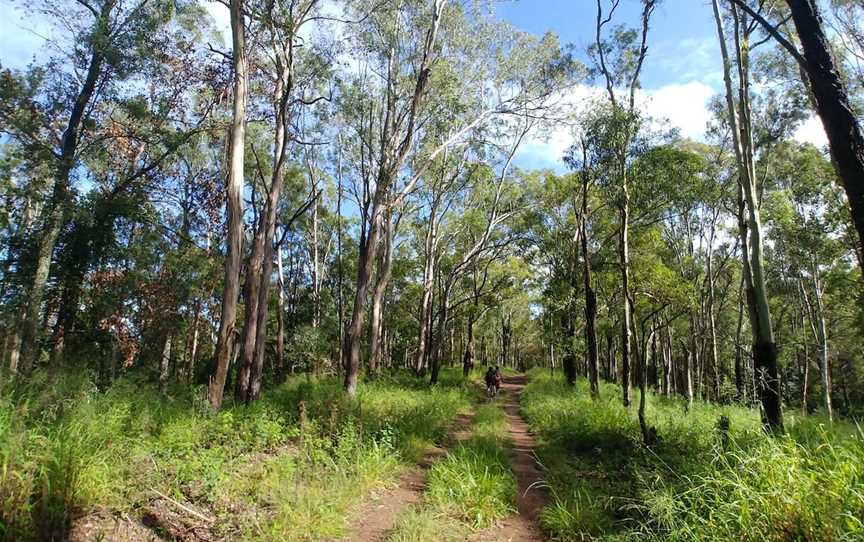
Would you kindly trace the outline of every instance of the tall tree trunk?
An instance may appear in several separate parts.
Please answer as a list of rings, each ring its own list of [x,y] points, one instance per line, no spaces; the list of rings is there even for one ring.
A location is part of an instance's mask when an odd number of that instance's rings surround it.
[[[252,250],[246,266],[246,278],[243,290],[244,308],[244,320],[240,340],[239,370],[235,388],[236,400],[244,402],[249,402],[251,398],[249,394],[253,369],[258,319],[259,290],[261,285],[262,269],[264,261],[265,243],[265,215],[263,211],[256,224],[252,244]]]
[[[467,324],[466,341],[463,359],[463,377],[467,378],[469,376],[470,372],[474,365],[474,359],[475,355],[474,348],[474,312],[468,314]],[[477,310],[476,304],[474,309]]]
[[[829,421],[833,421],[833,410],[831,396],[831,384],[829,358],[829,351],[827,339],[827,329],[824,312],[822,297],[821,283],[818,276],[818,269],[814,264],[813,277],[814,296],[816,303],[816,313],[819,325],[818,327],[820,343],[821,363],[821,374],[822,378],[824,403]]]
[[[319,254],[320,253],[319,240],[319,221],[318,217],[319,213],[319,208],[316,191],[318,187],[313,187],[313,196],[316,200],[313,204],[312,215],[312,279],[313,290],[312,292],[313,310],[312,326],[317,329],[320,325],[321,313],[321,286]]]
[[[435,384],[438,382],[443,344],[446,324],[449,317],[449,298],[451,290],[451,284],[448,282],[441,294],[441,305],[437,328],[437,338],[432,348],[430,368],[431,367],[430,383]]]
[[[277,265],[278,297],[277,322],[277,332],[276,355],[275,365],[277,373],[281,379],[284,373],[285,325],[285,320],[284,316],[285,310],[285,285],[282,249],[280,245],[277,249],[276,259]],[[340,352],[341,350],[341,341],[342,337],[340,332]]]
[[[619,244],[619,258],[622,286],[623,310],[623,317],[621,325],[622,357],[622,398],[624,406],[630,406],[631,402],[630,396],[631,362],[631,306],[629,276],[629,196],[625,177],[622,187],[622,202],[619,212],[621,230]]]
[[[585,303],[585,329],[586,351],[592,399],[596,400],[600,399],[598,354],[596,328],[597,298],[592,286],[591,275],[591,265],[587,239],[587,223],[589,179],[587,171],[583,171],[582,178],[582,200],[580,216],[581,242],[581,248],[583,268],[583,280]]]
[[[420,324],[418,334],[418,349],[415,361],[415,372],[419,375],[423,374],[428,363],[430,350],[429,337],[431,333],[432,319],[432,305],[434,290],[435,275],[436,271],[435,267],[437,242],[437,203],[434,203],[430,213],[430,222],[425,238],[425,250],[426,258],[423,277],[423,292],[420,309],[419,320]]]
[[[194,309],[191,334],[188,344],[188,348],[187,361],[185,369],[185,375],[187,384],[194,382],[195,370],[198,352],[202,303],[202,299],[196,299],[194,303]]]
[[[272,279],[272,265],[274,254],[272,242],[275,232],[275,224],[276,218],[275,210],[267,228],[267,236],[264,259],[261,272],[258,293],[259,297],[256,317],[257,321],[254,348],[254,357],[247,401],[253,401],[259,398],[263,383],[263,373],[266,348],[267,328],[269,312],[269,292]]]
[[[808,75],[811,92],[828,139],[833,163],[845,190],[850,206],[851,216],[859,237],[859,250],[864,251],[864,137],[859,123],[852,109],[848,95],[830,51],[830,42],[824,31],[824,24],[816,0],[787,0],[804,54],[804,67]]]
[[[745,277],[743,271],[740,283],[738,297],[738,315],[735,339],[735,380],[737,400],[742,402],[746,397],[746,391],[744,383],[744,370],[742,356],[743,344],[741,338],[742,334],[744,307],[745,302],[744,295]]]
[[[40,337],[40,314],[53,254],[60,232],[65,222],[72,199],[70,175],[76,164],[78,146],[85,115],[95,94],[105,60],[103,47],[109,47],[111,38],[110,17],[117,0],[108,0],[103,3],[90,36],[92,50],[84,81],[75,100],[61,140],[60,154],[58,158],[51,197],[44,212],[45,217],[41,232],[35,243],[35,268],[27,294],[27,302],[21,326],[21,346],[19,351],[23,354],[20,364],[15,364],[13,374],[19,370],[29,371],[38,359],[41,352]]]
[[[341,136],[337,136],[338,147],[337,154],[337,251],[337,312],[339,339],[338,350],[337,375],[344,359],[345,336],[344,297],[344,291],[343,286],[344,278],[342,252],[342,206],[341,208],[343,186],[342,181],[342,157]]]
[[[360,368],[361,343],[366,307],[366,299],[372,275],[375,260],[374,255],[379,242],[382,216],[385,203],[379,200],[386,195],[380,193],[375,196],[379,199],[373,203],[372,224],[366,238],[361,240],[359,254],[355,296],[351,322],[348,328],[347,347],[345,365],[346,371],[344,385],[347,393],[351,396],[356,395],[357,386]]]
[[[379,263],[376,283],[373,291],[372,308],[370,317],[371,337],[371,348],[368,371],[373,375],[377,373],[381,365],[384,347],[383,301],[392,272],[392,246],[395,226],[387,215],[383,226],[385,230],[379,253]]]
[[[575,327],[573,320],[573,315],[568,311],[564,311],[563,319],[564,337],[564,352],[562,358],[562,369],[567,383],[571,385],[575,384],[576,378],[575,355],[574,349]]]
[[[685,365],[684,372],[684,386],[685,396],[687,403],[687,410],[691,411],[694,399],[692,375],[693,355],[695,354],[690,349],[686,349]]]
[[[714,379],[713,390],[715,400],[719,400],[722,386],[722,376],[718,353],[717,336],[715,314],[715,280],[713,266],[713,247],[716,229],[716,214],[711,223],[708,243],[707,258],[707,268],[708,296],[706,310],[708,318],[710,342],[711,364]]]
[[[742,186],[748,209],[747,225],[749,232],[749,244],[747,256],[751,278],[753,311],[751,322],[754,338],[753,355],[759,394],[763,409],[763,424],[767,430],[782,432],[783,428],[780,389],[777,362],[777,347],[774,339],[764,274],[762,230],[754,162],[749,83],[749,37],[745,35],[742,40],[741,31],[748,32],[746,21],[742,26],[735,4],[731,6],[733,20],[739,83],[738,92],[738,108],[736,109],[733,94],[730,63],[718,0],[712,0],[722,56],[727,105],[737,164],[739,171],[739,181]]]
[[[227,245],[221,315],[216,348],[216,370],[209,383],[209,398],[213,409],[218,411],[221,407],[230,361],[232,357],[233,335],[236,322],[237,301],[239,290],[243,234],[243,200],[247,85],[247,73],[245,43],[245,27],[242,9],[242,0],[230,0],[230,7],[233,47],[234,92],[232,122],[230,133],[230,148],[227,184]]]
[[[160,363],[159,382],[161,391],[164,393],[166,390],[170,376],[170,366],[172,343],[172,336],[169,332],[166,336],[164,341],[160,359]]]

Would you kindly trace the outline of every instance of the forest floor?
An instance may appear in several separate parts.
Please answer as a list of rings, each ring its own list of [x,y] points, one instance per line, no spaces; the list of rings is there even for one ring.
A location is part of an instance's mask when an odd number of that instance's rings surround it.
[[[713,540],[864,540],[864,433],[849,422],[826,425],[820,418],[787,416],[787,436],[771,438],[761,431],[757,410],[743,406],[696,403],[688,412],[681,400],[650,394],[646,415],[661,437],[653,447],[642,446],[635,409],[622,407],[618,387],[604,382],[600,401],[592,401],[584,379],[571,386],[547,371],[533,370],[526,375],[506,374],[501,395],[484,399],[477,374],[465,381],[460,371],[448,369],[435,387],[409,373],[396,373],[365,382],[355,400],[346,397],[337,379],[298,377],[271,389],[254,405],[231,404],[215,416],[194,392],[162,392],[141,380],[120,380],[104,391],[66,374],[29,389],[0,390],[0,542],[38,540],[168,542],[272,541],[409,542],[534,542],[544,540]],[[718,429],[726,417],[727,433]]]

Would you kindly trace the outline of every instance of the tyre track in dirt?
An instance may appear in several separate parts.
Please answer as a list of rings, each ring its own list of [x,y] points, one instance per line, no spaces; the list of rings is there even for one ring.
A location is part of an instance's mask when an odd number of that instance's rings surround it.
[[[470,438],[471,433],[470,429],[475,412],[472,410],[456,417],[451,423],[443,446],[436,446],[431,450],[414,466],[402,473],[396,487],[375,495],[352,514],[350,523],[353,527],[349,535],[336,540],[340,542],[377,542],[385,540],[395,528],[397,520],[401,514],[422,501],[429,471],[433,465],[446,456],[449,450],[459,443]]]
[[[516,514],[505,519],[497,526],[479,533],[471,539],[477,542],[533,542],[546,540],[538,523],[540,512],[548,503],[548,495],[542,484],[542,474],[538,466],[534,450],[536,444],[527,424],[519,413],[521,396],[528,378],[523,375],[503,377],[501,390],[502,404],[508,420],[508,431],[511,442],[511,467],[517,482]]]

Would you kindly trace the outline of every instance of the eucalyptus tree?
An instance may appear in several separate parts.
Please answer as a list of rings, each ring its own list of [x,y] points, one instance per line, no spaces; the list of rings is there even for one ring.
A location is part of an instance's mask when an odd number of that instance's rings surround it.
[[[248,1],[246,9],[256,33],[256,48],[249,52],[254,66],[253,81],[267,94],[260,107],[273,118],[272,135],[272,155],[269,167],[265,167],[253,145],[251,149],[255,160],[255,171],[262,195],[262,207],[253,226],[252,245],[246,268],[243,296],[244,323],[240,338],[240,363],[237,387],[238,399],[248,402],[257,398],[260,391],[264,360],[273,255],[273,243],[290,150],[296,150],[303,134],[304,110],[329,97],[321,92],[330,78],[331,50],[316,43],[304,43],[303,36],[309,24],[316,21],[319,9],[318,0],[307,0],[300,2],[264,2],[259,5]],[[312,183],[312,198],[318,200],[316,169],[307,152],[306,163]],[[315,296],[320,295],[316,244],[313,272],[315,283]],[[319,320],[320,306],[316,301],[315,323]],[[318,204],[313,202],[313,213],[317,217]],[[259,107],[256,94],[251,97],[255,106]],[[313,34],[317,41],[321,37]],[[313,226],[317,229],[317,219]]]
[[[89,152],[99,149],[101,142],[114,136],[100,120],[113,109],[103,105],[123,95],[120,82],[135,80],[146,63],[159,60],[160,42],[171,42],[172,26],[191,7],[189,2],[148,1],[120,2],[116,0],[84,1],[73,3],[45,0],[29,6],[56,27],[58,37],[51,44],[58,53],[43,66],[31,65],[23,75],[6,71],[2,74],[4,91],[0,105],[0,129],[28,148],[34,161],[40,162],[50,171],[48,192],[31,235],[32,245],[26,258],[32,265],[22,270],[26,300],[20,323],[22,361],[20,369],[28,371],[41,354],[40,317],[53,256],[60,234],[75,207],[75,184],[82,158]],[[148,154],[132,165],[129,177],[140,177],[153,168]]]
[[[548,36],[536,41],[492,20],[479,8],[467,14],[464,6],[450,5],[444,0],[429,2],[377,3],[372,16],[365,18],[356,29],[355,46],[363,63],[352,85],[366,96],[355,111],[363,121],[356,123],[359,150],[364,197],[359,198],[366,222],[361,228],[358,270],[351,322],[347,332],[344,364],[346,368],[345,388],[350,395],[356,392],[368,290],[371,282],[377,248],[382,236],[381,217],[391,208],[400,206],[422,181],[428,169],[445,150],[462,143],[466,136],[495,116],[510,113],[530,114],[545,107],[548,99],[560,85],[568,64],[562,61],[557,41]],[[370,10],[359,2],[351,8],[362,13]]]
[[[613,0],[605,16],[601,0],[597,0],[597,9],[595,41],[589,51],[595,63],[594,72],[604,80],[614,122],[609,125],[613,129],[609,133],[610,154],[614,164],[615,181],[620,190],[615,202],[619,212],[619,262],[621,277],[623,317],[621,322],[622,352],[622,397],[625,407],[630,405],[630,361],[633,299],[630,290],[630,267],[629,244],[630,201],[628,171],[628,162],[630,146],[639,129],[640,121],[636,101],[636,92],[640,84],[640,76],[648,50],[647,43],[651,17],[657,5],[657,0],[643,0],[643,8],[641,16],[641,32],[621,27],[614,27],[611,41],[604,38],[605,29],[611,22],[619,5],[620,0]],[[618,96],[622,88],[627,92],[624,97]]]
[[[835,59],[818,0],[786,0],[803,53],[780,31],[783,22],[774,25],[750,6],[746,0],[730,0],[734,6],[753,18],[798,64],[802,73],[802,80],[807,85],[814,108],[821,119],[828,139],[833,163],[848,200],[853,223],[858,234],[858,251],[864,251],[864,134],[850,96],[848,83],[843,80],[840,64]],[[853,28],[847,27],[851,37],[857,41],[852,50],[853,54],[860,54],[860,36],[856,37]],[[838,0],[833,3],[840,8],[853,4],[844,0]],[[855,11],[854,4],[850,11]]]
[[[600,398],[599,377],[599,361],[597,337],[597,295],[592,283],[591,255],[589,253],[589,246],[593,243],[589,238],[589,191],[594,182],[594,174],[588,140],[582,135],[578,144],[571,148],[566,159],[571,168],[579,170],[579,177],[581,181],[581,203],[576,211],[578,222],[577,237],[581,252],[584,300],[585,328],[586,361],[589,369],[589,378],[592,398],[596,400]],[[573,207],[577,207],[575,199]]]
[[[765,427],[773,431],[782,431],[783,427],[777,360],[777,346],[775,342],[764,272],[763,229],[760,208],[759,182],[756,173],[751,98],[750,46],[753,27],[740,12],[736,4],[730,4],[729,10],[733,23],[732,36],[734,63],[729,54],[723,13],[718,0],[712,0],[722,58],[727,108],[727,115],[738,172],[738,180],[742,194],[740,207],[746,206],[746,224],[739,224],[743,269],[748,302],[753,343],[753,356]],[[733,83],[733,67],[737,84]]]
[[[227,235],[221,310],[215,356],[215,370],[208,386],[209,400],[213,409],[217,411],[221,408],[226,380],[234,348],[234,340],[243,246],[243,193],[245,182],[245,139],[247,112],[248,74],[246,36],[246,19],[243,0],[231,0],[229,5],[232,37],[232,92],[233,100],[231,125],[228,132],[229,139],[226,190]]]
[[[474,182],[483,173],[477,171],[478,165],[468,166],[467,162],[469,155],[467,149],[454,159],[448,152],[443,153],[430,170],[422,191],[425,201],[421,208],[428,208],[423,246],[422,300],[420,306],[416,356],[414,364],[415,373],[423,375],[428,365],[432,340],[431,336],[433,323],[433,302],[437,272],[437,265],[442,255],[441,246],[450,244],[452,238],[442,239],[440,233],[441,223],[451,210],[462,211],[458,203],[470,189],[468,184]]]
[[[518,205],[509,190],[510,170],[513,159],[525,136],[531,130],[532,122],[529,120],[521,122],[504,154],[500,169],[495,176],[478,176],[486,179],[487,183],[479,183],[472,187],[470,198],[463,207],[457,231],[452,237],[453,242],[447,244],[456,246],[462,249],[456,253],[446,273],[441,273],[441,291],[439,299],[437,342],[432,347],[430,379],[433,384],[437,382],[440,367],[441,347],[444,337],[444,331],[451,308],[451,293],[464,274],[481,258],[491,251],[503,254],[501,250],[512,242],[512,236],[503,230],[503,225],[515,212]]]
[[[829,420],[833,418],[831,390],[828,312],[832,309],[825,306],[826,274],[841,257],[848,256],[848,249],[834,232],[840,230],[834,210],[842,205],[842,199],[835,188],[833,169],[815,148],[786,143],[764,160],[770,163],[770,181],[774,186],[769,195],[771,230],[770,236],[775,239],[775,257],[786,262],[785,268],[796,282],[805,319],[809,324],[810,334],[819,352],[819,361],[824,407]],[[807,371],[805,365],[802,395],[803,408],[806,408]],[[806,348],[804,363],[810,363],[806,358]]]

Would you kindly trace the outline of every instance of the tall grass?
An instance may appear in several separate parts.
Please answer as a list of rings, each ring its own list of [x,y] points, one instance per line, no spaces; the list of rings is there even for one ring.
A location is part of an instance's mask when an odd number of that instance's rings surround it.
[[[641,445],[636,414],[620,405],[620,391],[613,385],[603,385],[601,402],[591,401],[586,381],[577,382],[575,390],[539,371],[533,373],[523,398],[523,413],[542,442],[538,452],[544,464],[553,501],[540,517],[546,529],[561,540],[619,539],[705,541],[864,540],[864,435],[847,424],[825,425],[819,418],[787,418],[788,435],[773,438],[762,433],[757,412],[743,407],[698,403],[687,413],[681,400],[650,396],[647,417],[658,429],[661,441],[649,450]],[[729,421],[728,439],[717,427],[722,416]]]
[[[470,406],[473,390],[449,375],[434,389],[407,375],[387,376],[363,386],[356,400],[347,399],[337,381],[296,379],[266,392],[261,400],[249,407],[230,404],[216,416],[209,412],[203,389],[173,389],[165,396],[149,383],[132,377],[117,380],[107,391],[99,391],[88,376],[64,371],[18,387],[7,384],[0,390],[0,540],[61,540],[74,518],[98,508],[133,514],[153,498],[154,490],[207,509],[217,516],[217,530],[241,537],[263,539],[322,539],[344,531],[349,508],[370,488],[390,482],[404,462],[412,462],[421,449],[442,438],[449,420]]]

